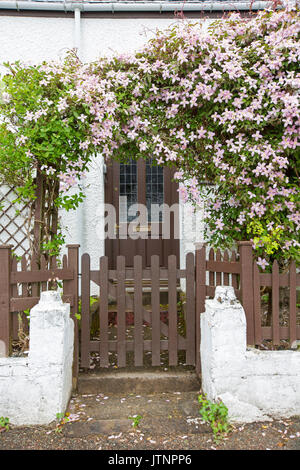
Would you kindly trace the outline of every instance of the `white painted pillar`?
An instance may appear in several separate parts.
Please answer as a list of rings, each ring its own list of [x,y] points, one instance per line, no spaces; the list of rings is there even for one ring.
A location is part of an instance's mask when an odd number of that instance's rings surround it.
[[[59,292],[50,291],[42,292],[40,302],[30,312],[30,348],[28,357],[17,357],[0,358],[0,416],[7,416],[11,423],[17,425],[31,425],[48,424],[56,419],[57,413],[65,413],[72,390],[72,372],[74,337],[74,324],[70,316],[70,304],[63,304]]]
[[[218,286],[215,291],[215,295],[214,299],[205,301],[206,311],[201,316],[201,355],[202,377],[202,388],[204,392],[210,400],[216,400],[220,394],[235,386],[235,382],[239,383],[245,359],[246,345],[246,320],[244,310],[240,303],[236,299],[233,287],[227,286]]]

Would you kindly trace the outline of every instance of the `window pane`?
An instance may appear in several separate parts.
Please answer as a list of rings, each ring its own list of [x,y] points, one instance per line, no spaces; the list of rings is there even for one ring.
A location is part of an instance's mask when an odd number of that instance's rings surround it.
[[[148,218],[149,222],[162,222],[163,215],[162,212],[157,213],[157,207],[151,218],[151,205],[160,205],[164,203],[164,186],[163,171],[163,167],[154,165],[152,159],[148,159],[146,162],[146,201],[148,213]]]
[[[135,215],[128,216],[128,211],[131,205],[137,203],[137,162],[132,159],[125,163],[120,163],[120,189],[119,206],[120,216],[119,218],[120,222],[128,222],[132,221],[135,217]]]

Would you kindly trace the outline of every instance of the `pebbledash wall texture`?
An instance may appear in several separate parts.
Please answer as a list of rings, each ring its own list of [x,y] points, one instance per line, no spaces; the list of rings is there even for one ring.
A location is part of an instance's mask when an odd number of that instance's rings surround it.
[[[0,416],[8,416],[11,423],[16,425],[33,424],[39,425],[48,424],[56,419],[57,413],[65,413],[72,392],[72,371],[74,340],[74,323],[70,316],[70,305],[62,303],[60,295],[55,291],[42,292],[40,302],[30,312],[30,348],[28,357],[17,357],[1,358],[1,348],[0,351]]]
[[[78,43],[80,43],[80,57],[85,62],[94,60],[98,57],[132,52],[142,47],[155,33],[156,29],[164,29],[182,20],[174,18],[81,18],[80,24],[79,37],[75,30],[74,17],[29,17],[4,15],[3,10],[0,19],[0,63],[18,60],[33,64],[39,63],[45,60],[59,60]],[[80,243],[82,253],[86,252],[91,254],[92,268],[96,269],[100,255],[104,255],[104,238],[101,232],[101,221],[103,217],[104,187],[104,162],[101,155],[96,155],[91,165],[90,170],[84,181],[86,198],[76,211],[61,214],[61,219],[66,235],[66,243]],[[181,267],[184,267],[186,253],[194,250],[194,243],[202,241],[203,232],[202,217],[198,215],[196,228],[196,218],[191,215],[191,208],[186,205],[181,205],[180,216],[180,253]],[[204,29],[208,27],[213,19],[202,19]],[[6,243],[5,239],[1,239],[0,243]],[[192,21],[200,21],[198,18]]]
[[[252,348],[247,349],[246,336],[246,320],[244,310],[235,296],[233,287],[216,287],[214,300],[206,300],[206,311],[201,316],[201,348],[202,386],[203,392],[207,394],[208,399],[215,401],[221,400],[228,408],[230,421],[240,423],[271,420],[275,418],[284,418],[300,415],[300,351],[262,351]]]

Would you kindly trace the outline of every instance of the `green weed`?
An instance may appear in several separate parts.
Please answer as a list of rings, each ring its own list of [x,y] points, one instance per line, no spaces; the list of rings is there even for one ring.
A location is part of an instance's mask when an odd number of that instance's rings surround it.
[[[199,411],[200,414],[205,421],[209,423],[213,432],[215,441],[217,442],[223,438],[230,430],[230,426],[228,422],[228,410],[226,406],[222,402],[214,403],[208,400],[205,395],[198,395],[198,402],[200,403],[201,407]]]

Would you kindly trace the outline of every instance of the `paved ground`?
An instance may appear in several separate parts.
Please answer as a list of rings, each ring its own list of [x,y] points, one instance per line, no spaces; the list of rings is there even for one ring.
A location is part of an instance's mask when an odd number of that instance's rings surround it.
[[[138,395],[134,394],[118,395],[91,394],[74,396],[69,407],[69,422],[58,429],[56,422],[49,426],[17,427],[11,427],[8,431],[0,433],[0,450],[9,449],[49,449],[132,450],[142,450],[146,449],[157,450],[244,449],[271,449],[284,450],[289,449],[300,450],[300,417],[296,418],[263,423],[258,423],[233,427],[231,432],[218,444],[215,443],[209,426],[201,421],[198,410],[197,392],[175,392],[173,393],[160,393],[153,395]],[[133,428],[133,418],[137,415],[141,416],[138,427]]]

